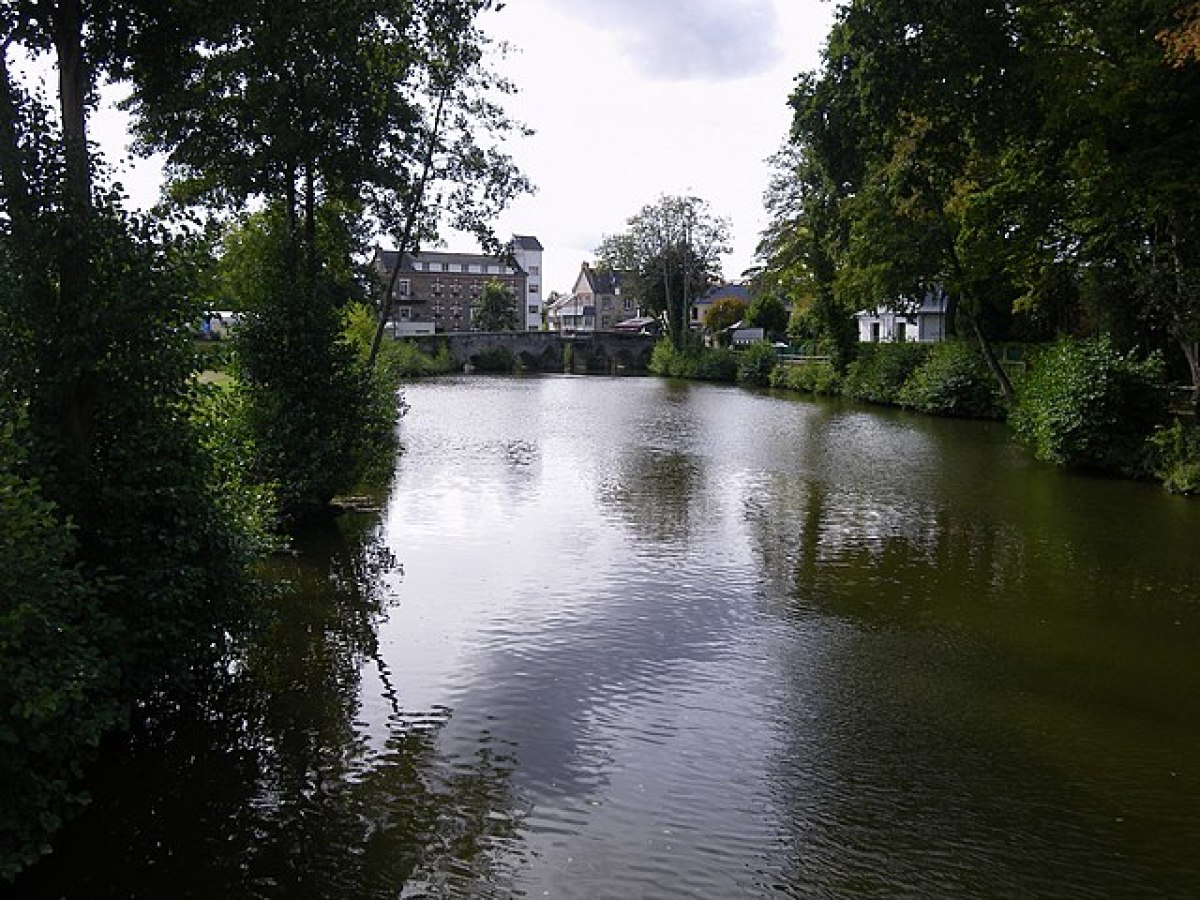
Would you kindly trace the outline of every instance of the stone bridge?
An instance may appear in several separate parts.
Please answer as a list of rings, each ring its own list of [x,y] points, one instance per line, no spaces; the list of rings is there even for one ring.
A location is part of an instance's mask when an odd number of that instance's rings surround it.
[[[511,354],[515,364],[524,370],[547,372],[572,372],[578,374],[615,374],[623,372],[642,372],[646,370],[653,347],[659,338],[650,335],[610,333],[563,334],[545,331],[522,332],[464,332],[402,337],[397,339],[415,342],[422,351],[434,354],[444,345],[459,366],[479,365],[480,357],[492,351],[506,350]]]

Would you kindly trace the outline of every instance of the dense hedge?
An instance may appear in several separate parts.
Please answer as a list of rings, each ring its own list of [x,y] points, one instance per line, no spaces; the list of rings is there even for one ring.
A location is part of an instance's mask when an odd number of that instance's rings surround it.
[[[901,390],[908,379],[928,358],[931,352],[931,345],[914,343],[899,343],[895,344],[864,344],[859,350],[858,356],[847,368],[843,382],[843,394],[855,400],[879,404],[899,405]]]
[[[934,345],[924,361],[909,375],[900,388],[897,398],[900,405],[931,415],[962,418],[1000,418],[1003,414],[1002,397],[992,375],[977,348],[959,341],[951,341]]]
[[[1176,420],[1170,426],[1160,427],[1151,437],[1151,443],[1155,474],[1170,492],[1193,495],[1200,493],[1200,426]]]
[[[1153,465],[1147,441],[1153,431],[1168,420],[1163,362],[1156,354],[1146,359],[1118,351],[1107,337],[1083,341],[1060,340],[1036,355],[1018,390],[1018,403],[1009,420],[1016,434],[1030,446],[1038,459],[1058,465],[1141,477],[1150,475]]]
[[[710,349],[697,346],[680,349],[674,348],[668,340],[664,339],[655,344],[648,367],[650,372],[664,376],[699,380],[732,382],[736,380],[738,371],[738,356],[733,350],[726,348]]]
[[[818,361],[799,364],[785,364],[777,365],[771,374],[770,381],[771,386],[783,389],[806,392],[823,395],[837,395],[841,393],[841,376],[835,366],[826,361]]]

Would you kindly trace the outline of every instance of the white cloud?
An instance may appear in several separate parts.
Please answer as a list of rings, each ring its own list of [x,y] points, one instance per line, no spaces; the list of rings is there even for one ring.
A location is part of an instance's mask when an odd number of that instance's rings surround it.
[[[689,79],[725,79],[755,74],[769,69],[779,59],[778,34],[778,17],[771,0],[692,0],[683,4],[677,0],[566,0],[564,7],[570,14],[613,36],[623,53],[633,65],[651,77],[670,80]]]

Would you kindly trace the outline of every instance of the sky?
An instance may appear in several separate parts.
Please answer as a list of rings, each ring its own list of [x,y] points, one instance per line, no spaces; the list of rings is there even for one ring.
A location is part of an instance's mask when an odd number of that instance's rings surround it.
[[[628,218],[663,195],[694,195],[707,201],[713,213],[730,221],[733,252],[721,260],[726,279],[736,279],[754,263],[754,249],[766,223],[762,199],[771,172],[766,159],[782,146],[790,121],[787,100],[798,74],[818,67],[820,50],[832,22],[835,4],[826,0],[512,0],[482,21],[487,32],[515,49],[498,67],[520,90],[505,107],[537,133],[511,142],[507,148],[537,188],[536,194],[518,199],[497,223],[497,235],[533,234],[543,243],[544,292],[571,290],[582,262],[591,261],[603,236],[624,231]]]
[[[536,131],[532,137],[513,137],[505,147],[536,187],[536,193],[517,199],[495,224],[497,236],[535,235],[543,245],[543,294],[571,291],[582,263],[594,261],[594,251],[605,235],[623,232],[630,217],[663,195],[694,195],[707,201],[713,213],[730,221],[733,252],[722,259],[724,277],[734,281],[755,262],[754,249],[766,223],[762,199],[771,172],[767,160],[786,139],[790,118],[786,102],[798,73],[815,69],[836,8],[833,0],[508,0],[501,9],[487,12],[480,25],[497,41],[509,44],[513,50],[493,65],[514,83],[519,93],[504,100],[507,111]],[[92,135],[105,149],[135,205],[148,206],[157,196],[162,174],[157,162],[121,159],[128,119],[109,105],[92,123]],[[447,250],[475,251],[473,238],[448,233]]]

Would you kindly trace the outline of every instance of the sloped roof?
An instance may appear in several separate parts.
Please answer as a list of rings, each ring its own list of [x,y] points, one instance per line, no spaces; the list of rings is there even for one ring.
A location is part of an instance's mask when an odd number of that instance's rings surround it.
[[[513,234],[512,245],[515,250],[536,251],[543,251],[544,248],[535,236],[517,235]]]
[[[745,285],[733,283],[725,283],[713,287],[695,301],[699,303],[713,303],[722,299],[735,299],[740,300],[748,304],[751,298],[749,290]]]
[[[500,265],[517,272],[524,271],[513,261],[505,257],[480,254],[428,251],[420,251],[416,253],[405,253],[402,270],[413,270],[413,261],[425,263],[436,262],[463,265]],[[389,272],[395,267],[399,251],[376,249],[376,264],[385,271]]]

